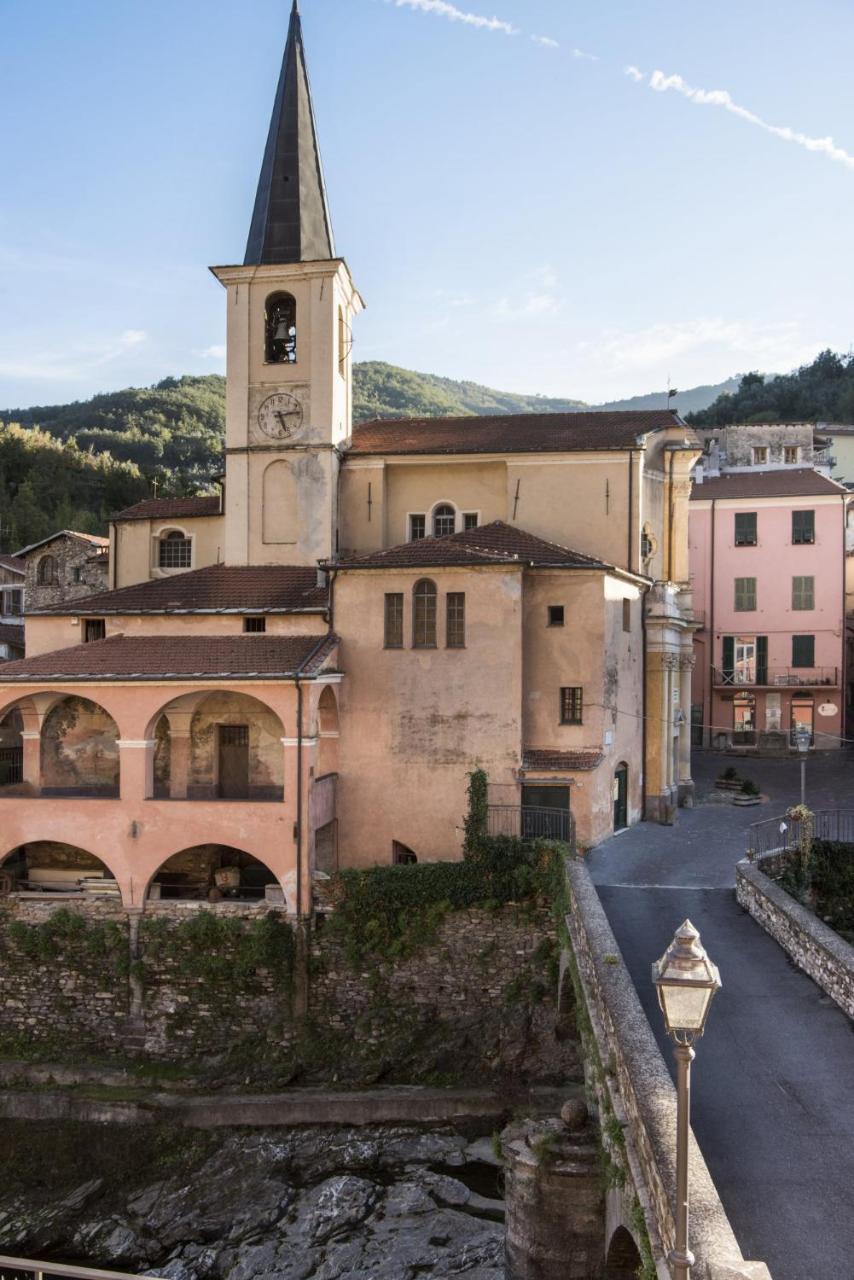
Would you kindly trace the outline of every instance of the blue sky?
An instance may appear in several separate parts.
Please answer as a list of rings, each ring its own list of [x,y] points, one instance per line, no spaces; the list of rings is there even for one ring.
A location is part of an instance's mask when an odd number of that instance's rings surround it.
[[[514,390],[601,400],[676,384],[685,387],[751,368],[785,370],[828,345],[847,351],[852,340],[854,149],[854,7],[849,0],[585,0],[302,0],[305,32],[337,243],[369,305],[356,330],[354,355]],[[288,0],[0,0],[0,156],[0,407],[47,404],[179,373],[223,370],[224,295],[205,267],[241,260],[286,28]]]

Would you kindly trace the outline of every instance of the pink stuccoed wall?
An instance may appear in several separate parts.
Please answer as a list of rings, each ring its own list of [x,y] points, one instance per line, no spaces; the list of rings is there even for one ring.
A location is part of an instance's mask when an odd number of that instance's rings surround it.
[[[815,635],[815,668],[836,668],[837,684],[812,686],[816,706],[832,702],[839,710],[834,717],[815,716],[815,728],[827,737],[816,742],[818,747],[833,748],[842,732],[844,640],[844,505],[837,497],[809,496],[767,499],[718,499],[714,504],[696,500],[696,489],[689,516],[690,567],[696,613],[703,613],[703,626],[695,636],[696,665],[692,689],[692,703],[705,705],[704,722],[715,730],[733,727],[732,699],[712,687],[711,668],[722,668],[722,639],[728,635],[767,635],[770,686],[756,689],[757,731],[765,730],[765,691],[781,693],[783,731],[789,731],[791,696],[809,692],[809,687],[774,686],[774,670],[792,667],[792,635]],[[791,536],[793,510],[815,510],[815,543],[793,546]],[[815,609],[810,611],[792,610],[792,578],[801,575],[815,578]],[[735,546],[735,512],[757,512],[758,544],[754,547]],[[736,577],[757,578],[757,609],[751,612],[734,611]]]

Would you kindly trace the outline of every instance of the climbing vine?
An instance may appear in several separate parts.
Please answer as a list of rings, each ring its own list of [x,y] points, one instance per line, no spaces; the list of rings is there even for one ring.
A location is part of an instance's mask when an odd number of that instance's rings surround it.
[[[172,966],[182,975],[214,982],[240,980],[252,976],[260,969],[270,971],[283,986],[289,987],[294,972],[295,942],[292,926],[272,911],[257,920],[248,922],[201,911],[178,923],[162,917],[152,916],[143,919],[140,934],[145,964],[157,967]]]
[[[123,927],[114,921],[89,921],[77,912],[61,907],[44,921],[33,923],[15,920],[9,923],[6,932],[6,939],[32,963],[47,963],[60,959],[72,968],[86,971],[96,964],[104,964],[120,975],[127,975],[130,963],[127,933]]]

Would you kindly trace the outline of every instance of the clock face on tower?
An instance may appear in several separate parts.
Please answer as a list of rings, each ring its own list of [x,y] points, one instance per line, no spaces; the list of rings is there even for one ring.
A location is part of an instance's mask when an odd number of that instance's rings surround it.
[[[261,431],[270,438],[277,440],[285,440],[295,434],[303,424],[303,407],[299,400],[289,393],[281,392],[269,396],[261,404],[258,411],[258,424]]]

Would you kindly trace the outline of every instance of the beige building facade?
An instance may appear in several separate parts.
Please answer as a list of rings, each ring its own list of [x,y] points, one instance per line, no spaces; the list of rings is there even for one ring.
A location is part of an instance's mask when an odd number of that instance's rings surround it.
[[[334,247],[308,87],[300,19],[294,7],[244,264],[215,268],[229,316],[226,469],[220,496],[147,500],[113,518],[108,588],[71,601],[56,601],[27,616],[27,655],[0,675],[0,731],[21,760],[14,781],[0,788],[0,885],[90,884],[100,876],[130,905],[150,907],[166,897],[283,899],[299,915],[310,911],[314,879],[338,867],[460,857],[468,773],[481,766],[490,778],[490,829],[499,834],[570,836],[586,847],[643,818],[672,823],[679,803],[690,803],[690,672],[695,624],[689,589],[687,511],[698,440],[674,412],[558,414],[352,423],[351,329],[364,304]]]

